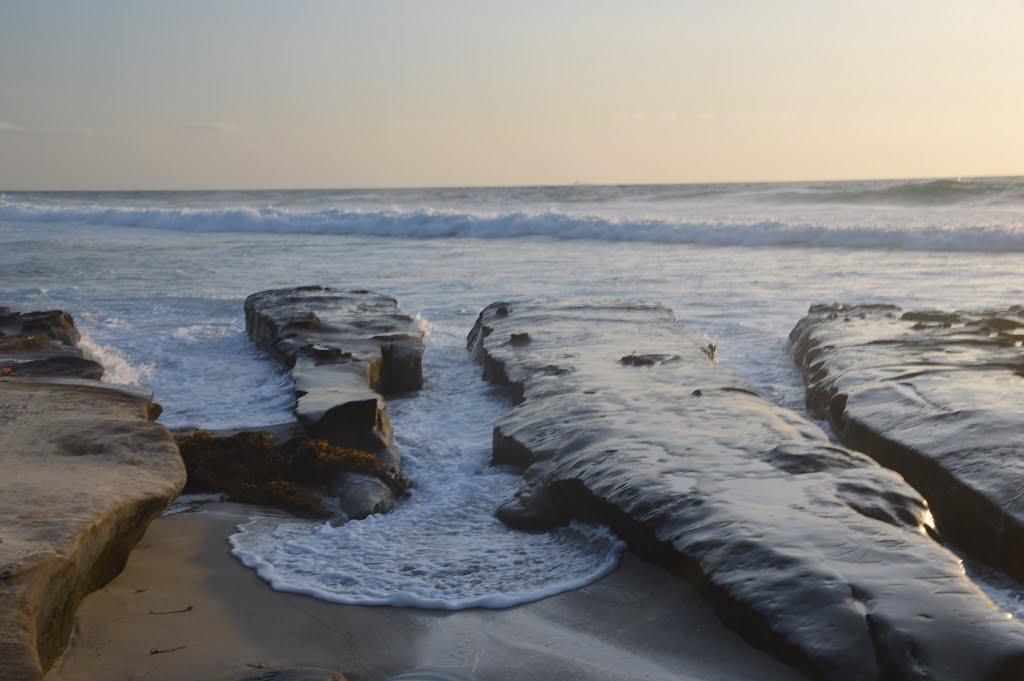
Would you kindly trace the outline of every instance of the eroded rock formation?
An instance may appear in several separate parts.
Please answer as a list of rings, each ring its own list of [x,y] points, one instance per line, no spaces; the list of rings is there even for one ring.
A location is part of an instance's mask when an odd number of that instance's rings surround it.
[[[1001,612],[965,575],[957,557],[929,537],[927,503],[901,478],[864,455],[832,445],[818,427],[754,394],[732,374],[715,366],[710,348],[678,328],[668,308],[645,304],[497,303],[484,309],[469,337],[469,346],[483,363],[485,380],[508,386],[516,406],[495,425],[493,461],[525,467],[522,493],[498,513],[509,524],[538,530],[574,517],[606,521],[638,552],[702,581],[726,620],[755,642],[822,678],[837,681],[889,679],[972,681],[1024,678],[1024,629]]]
[[[791,333],[796,361],[803,369],[808,407],[821,418],[828,418],[839,437],[848,444],[900,473],[927,498],[944,536],[983,560],[1024,580],[1024,349],[1024,307],[978,312],[906,312],[889,305],[813,306]]]
[[[65,312],[19,313],[4,309],[0,314],[0,367],[11,368],[0,377],[0,650],[0,678],[9,681],[37,681],[66,645],[80,599],[117,575],[151,520],[177,496],[185,481],[184,468],[169,432],[152,422],[160,412],[148,391],[97,383],[103,367],[81,357],[72,318]]]
[[[246,327],[252,340],[289,368],[296,388],[296,418],[309,436],[341,447],[374,452],[382,463],[400,471],[401,460],[394,448],[394,440],[383,396],[415,390],[422,385],[423,332],[416,320],[400,311],[395,299],[365,290],[343,291],[316,286],[263,291],[249,296],[245,302]],[[388,511],[395,500],[379,482],[354,475],[340,485],[340,502],[350,517],[364,517],[368,512]]]
[[[0,376],[64,376],[98,380],[103,376],[103,368],[99,363],[84,358],[77,344],[80,338],[70,314],[59,310],[23,313],[0,306]]]

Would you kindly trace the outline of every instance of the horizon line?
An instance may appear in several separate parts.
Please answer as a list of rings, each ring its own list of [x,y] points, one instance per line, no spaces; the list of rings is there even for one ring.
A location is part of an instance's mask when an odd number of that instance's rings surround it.
[[[720,185],[772,185],[822,183],[908,181],[914,180],[929,181],[949,180],[1004,179],[1024,178],[1024,172],[1017,174],[994,173],[990,174],[918,176],[823,178],[776,180],[748,180],[661,182],[627,182],[577,181],[562,183],[483,184],[417,185],[363,185],[341,186],[267,186],[258,187],[226,186],[199,188],[195,187],[163,188],[154,187],[23,189],[0,188],[0,194],[17,193],[75,193],[98,192],[131,192],[164,193],[223,192],[301,191],[396,191],[466,189],[516,189],[584,187],[638,187]]]

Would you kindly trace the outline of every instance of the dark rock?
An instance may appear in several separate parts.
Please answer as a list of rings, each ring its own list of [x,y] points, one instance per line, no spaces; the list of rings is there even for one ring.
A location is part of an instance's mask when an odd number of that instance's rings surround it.
[[[26,338],[37,337],[45,338],[55,345],[62,345],[72,347],[77,346],[80,338],[71,315],[67,311],[58,310],[31,312],[22,312],[14,311],[9,308],[0,308],[0,337],[4,337],[5,342],[11,337],[22,337]]]
[[[534,487],[524,486],[517,493],[514,499],[504,504],[497,510],[496,515],[505,524],[516,529],[527,531],[544,531],[567,524],[571,519],[571,515],[566,508],[560,505],[549,487],[542,485]]]
[[[680,359],[677,355],[657,354],[647,354],[643,355],[631,354],[620,358],[620,363],[627,366],[653,366],[668,361]]]
[[[929,537],[927,504],[903,479],[861,454],[832,445],[820,429],[791,412],[768,403],[710,360],[698,338],[679,329],[668,308],[643,304],[520,304],[507,316],[498,315],[499,304],[484,309],[468,340],[488,379],[515,388],[519,404],[496,424],[495,461],[512,457],[527,464],[523,495],[501,515],[523,526],[544,527],[570,516],[607,522],[641,554],[701,581],[724,619],[757,644],[823,678],[838,681],[910,680],[987,681],[1024,677],[1024,629],[1009,619],[967,578],[957,557]],[[644,372],[619,363],[624,351],[641,344],[662,354],[678,354],[681,360],[661,363]],[[527,331],[533,339],[529,346],[513,347],[501,340]],[[555,361],[576,371],[555,377],[542,370]]]
[[[75,356],[55,356],[46,358],[20,361],[8,359],[0,359],[0,371],[7,369],[3,375],[36,377],[47,376],[62,376],[75,377],[92,380],[100,380],[104,372],[103,366],[94,361]]]
[[[1024,370],[1024,307],[976,312],[906,312],[897,319],[898,307],[816,307],[796,325],[791,335],[796,361],[803,368],[808,408],[829,421],[843,442],[872,456],[882,464],[897,471],[927,498],[943,536],[972,554],[1022,580],[1024,576],[1024,386],[1020,373]],[[838,326],[829,315],[838,309],[857,313],[858,322]]]
[[[99,381],[103,374],[103,367],[98,363],[84,358],[77,344],[80,338],[70,314],[60,310],[41,312],[18,312],[5,308],[0,308],[0,376],[53,377],[73,377]]]
[[[295,412],[299,422],[311,437],[344,447],[377,452],[383,463],[398,467],[401,462],[393,447],[393,435],[382,395],[417,390],[422,384],[423,333],[414,319],[402,313],[394,299],[367,291],[343,291],[313,286],[265,291],[249,296],[245,302],[246,327],[251,338],[291,369],[297,397]]]
[[[346,476],[338,493],[338,499],[341,510],[351,519],[362,519],[374,514],[387,513],[392,510],[396,502],[395,494],[390,487],[377,477],[355,473]]]

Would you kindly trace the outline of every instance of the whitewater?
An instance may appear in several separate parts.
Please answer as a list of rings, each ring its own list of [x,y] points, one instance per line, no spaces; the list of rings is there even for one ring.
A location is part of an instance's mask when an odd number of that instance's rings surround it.
[[[548,187],[469,190],[316,191],[290,192],[193,192],[185,206],[160,193],[0,194],[0,221],[27,223],[73,223],[196,232],[354,235],[421,238],[489,238],[541,237],[672,244],[884,248],[936,251],[1024,252],[1024,223],[1020,216],[1024,190],[1019,179],[997,179],[825,184]]]
[[[506,395],[483,384],[463,342],[479,310],[494,300],[620,298],[661,302],[673,308],[680,322],[718,345],[719,362],[777,404],[803,411],[803,385],[789,355],[788,332],[812,303],[881,301],[911,308],[974,308],[1024,303],[1024,178],[820,183],[450,189],[185,192],[0,192],[0,304],[21,309],[67,308],[83,331],[83,347],[108,368],[108,381],[149,385],[165,409],[160,421],[169,427],[260,427],[291,420],[291,381],[245,335],[241,301],[261,289],[310,284],[373,289],[393,296],[428,326],[424,390],[388,404],[407,472],[415,484],[411,497],[390,515],[335,527],[267,515],[256,517],[232,538],[234,553],[275,587],[334,601],[447,608],[513,605],[590,583],[614,568],[623,545],[604,528],[578,525],[551,533],[530,534],[508,531],[491,514],[517,488],[517,475],[488,467],[492,423],[511,406]],[[1021,614],[1018,586],[988,575],[986,585],[1008,610]]]

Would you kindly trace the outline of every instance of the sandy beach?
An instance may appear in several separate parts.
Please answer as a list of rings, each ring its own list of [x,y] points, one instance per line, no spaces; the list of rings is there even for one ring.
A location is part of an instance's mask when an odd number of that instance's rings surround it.
[[[475,673],[480,679],[678,679],[697,681],[753,679],[793,681],[807,677],[748,645],[719,621],[706,601],[691,585],[627,553],[619,570],[586,588],[510,609],[446,612],[404,608],[343,606],[288,593],[277,593],[229,554],[228,536],[252,509],[235,504],[220,503],[203,506],[200,511],[162,517],[156,520],[131,556],[125,571],[108,585],[85,599],[79,611],[71,645],[47,676],[47,681],[181,681],[224,681],[255,677],[272,670],[302,668],[312,680],[338,673],[351,680],[375,681],[422,665]]]

